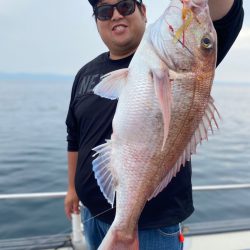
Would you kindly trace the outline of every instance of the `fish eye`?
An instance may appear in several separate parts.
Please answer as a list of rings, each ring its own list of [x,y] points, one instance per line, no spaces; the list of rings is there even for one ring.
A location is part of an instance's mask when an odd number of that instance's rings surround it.
[[[207,36],[204,36],[201,40],[201,46],[206,49],[211,49],[213,46],[212,42],[210,37],[206,35]]]

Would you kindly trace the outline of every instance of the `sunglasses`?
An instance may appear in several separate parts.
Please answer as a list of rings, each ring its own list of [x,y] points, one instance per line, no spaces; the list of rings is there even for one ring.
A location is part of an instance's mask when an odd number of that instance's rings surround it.
[[[98,6],[94,8],[94,14],[96,18],[102,21],[109,20],[112,18],[114,12],[114,8],[116,8],[119,13],[123,16],[127,16],[132,14],[135,10],[135,6],[136,2],[139,4],[141,4],[142,0],[138,0],[140,1],[138,3],[137,0],[122,0],[115,4],[106,4]]]

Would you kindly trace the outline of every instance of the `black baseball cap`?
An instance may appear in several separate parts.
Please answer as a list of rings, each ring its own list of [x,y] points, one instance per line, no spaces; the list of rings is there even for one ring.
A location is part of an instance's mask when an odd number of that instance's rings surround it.
[[[93,8],[95,7],[99,0],[88,0],[90,4],[91,4]],[[142,0],[137,0],[138,2],[142,3]]]
[[[88,0],[89,2],[92,6],[92,7],[96,7],[95,6],[98,2],[100,0]]]

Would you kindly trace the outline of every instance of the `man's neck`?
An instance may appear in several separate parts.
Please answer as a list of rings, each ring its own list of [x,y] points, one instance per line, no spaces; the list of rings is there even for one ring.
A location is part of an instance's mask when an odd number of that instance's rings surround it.
[[[125,58],[135,53],[136,49],[135,49],[131,51],[126,53],[112,53],[110,50],[109,54],[109,58],[112,60],[117,60]]]

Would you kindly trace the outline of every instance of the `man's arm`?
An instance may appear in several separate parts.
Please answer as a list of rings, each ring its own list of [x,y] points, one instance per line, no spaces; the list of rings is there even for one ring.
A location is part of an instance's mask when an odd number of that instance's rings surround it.
[[[79,211],[79,199],[76,193],[75,188],[75,177],[77,162],[78,156],[78,152],[68,152],[68,190],[66,195],[64,205],[65,203],[65,212],[68,218],[71,219],[71,213],[76,212],[78,213]]]
[[[218,20],[222,18],[228,13],[232,6],[234,2],[234,1],[238,1],[236,0],[209,0],[208,2],[210,10],[210,14],[213,21]]]

